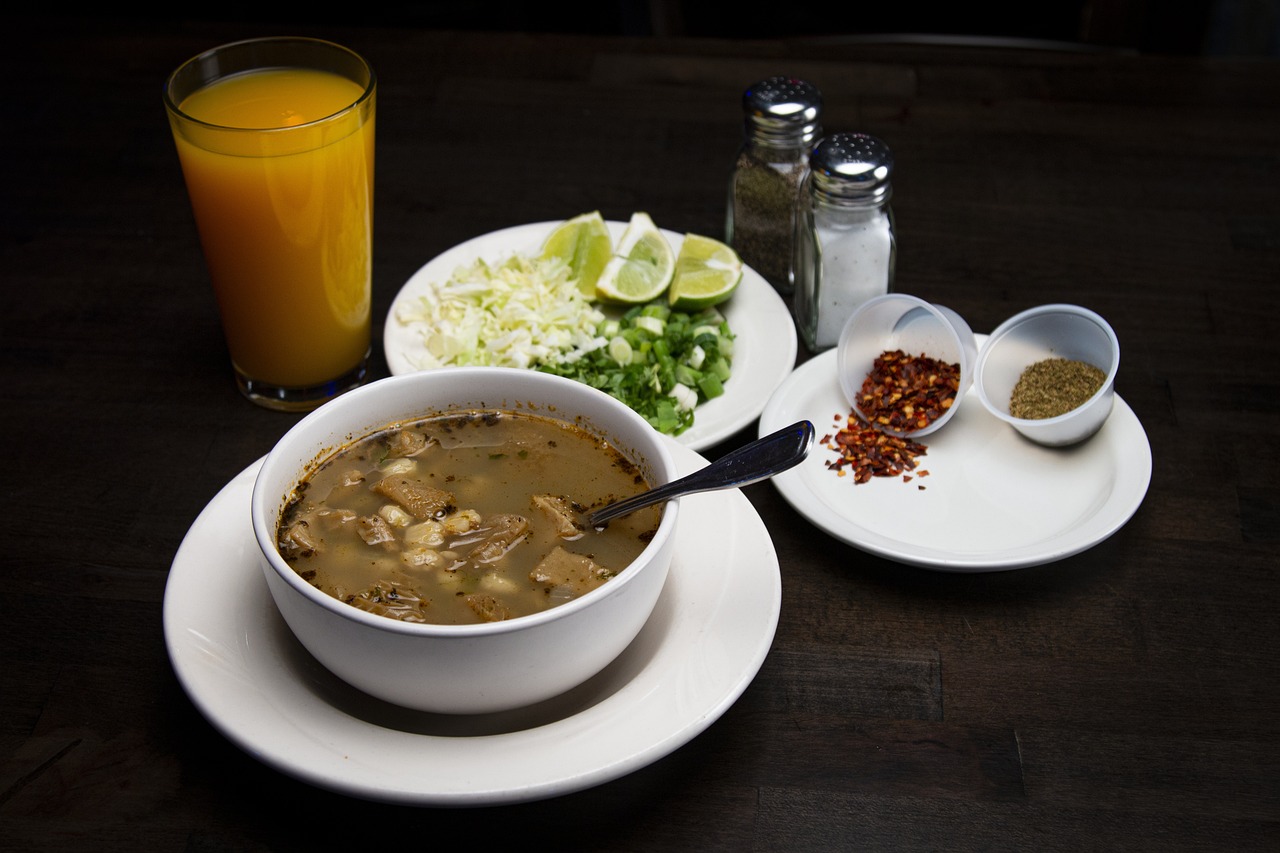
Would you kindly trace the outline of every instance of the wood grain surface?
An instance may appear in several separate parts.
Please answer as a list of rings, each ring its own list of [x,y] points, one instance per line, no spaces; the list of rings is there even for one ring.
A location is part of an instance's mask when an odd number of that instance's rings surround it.
[[[0,244],[4,389],[0,625],[0,847],[15,850],[254,851],[308,849],[453,849],[722,850],[1275,850],[1280,843],[1279,651],[1280,529],[1280,66],[1273,61],[912,44],[621,38],[302,26],[295,33],[330,38],[365,54],[379,74],[374,290],[375,330],[404,280],[441,250],[493,229],[598,209],[614,220],[641,209],[672,230],[722,234],[727,171],[740,138],[742,88],[774,72],[807,77],[825,93],[828,129],[864,130],[884,139],[896,155],[897,288],[953,307],[981,333],[1023,308],[1055,300],[1083,303],[1110,319],[1124,347],[1117,387],[1148,432],[1155,466],[1146,500],[1124,529],[1084,554],[1034,569],[968,576],[921,570],[874,557],[828,537],[796,513],[769,482],[747,488],[779,552],[784,600],[775,642],[757,678],[719,721],[674,754],[612,783],[540,803],[469,810],[420,809],[349,799],[282,775],[231,744],[189,701],[171,668],[162,633],[162,597],[173,554],[196,516],[228,480],[266,452],[298,418],[258,409],[237,396],[160,96],[165,75],[189,56],[227,40],[271,33],[244,24],[84,25],[66,21],[16,27],[2,58],[6,114]],[[754,424],[704,455],[712,458],[754,436]]]

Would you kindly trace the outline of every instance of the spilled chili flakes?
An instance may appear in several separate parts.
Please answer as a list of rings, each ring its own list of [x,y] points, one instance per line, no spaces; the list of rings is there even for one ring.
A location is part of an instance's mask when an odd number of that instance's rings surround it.
[[[843,477],[852,472],[855,484],[867,483],[872,477],[892,477],[902,475],[904,482],[910,482],[913,476],[907,472],[914,472],[916,477],[928,477],[928,470],[915,471],[918,458],[927,454],[926,446],[912,440],[893,436],[865,423],[854,413],[846,415],[836,414],[835,421],[844,421],[844,425],[833,434],[824,435],[820,443],[839,454],[839,458],[826,463],[826,467]],[[918,489],[923,490],[924,486],[919,484]]]
[[[911,432],[924,428],[944,414],[954,403],[958,392],[960,375],[959,364],[949,364],[924,355],[912,356],[900,350],[884,351],[875,361],[862,386],[858,406],[869,422],[899,432]]]

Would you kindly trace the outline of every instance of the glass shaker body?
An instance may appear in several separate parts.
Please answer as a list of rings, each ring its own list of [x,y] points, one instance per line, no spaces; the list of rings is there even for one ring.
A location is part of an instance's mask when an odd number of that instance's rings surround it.
[[[795,253],[795,314],[799,333],[812,354],[834,347],[848,318],[864,301],[892,291],[896,258],[896,236],[890,203],[892,156],[882,142],[864,134],[841,133],[823,140],[812,152],[809,169],[797,201]]]
[[[796,199],[808,167],[808,153],[821,131],[821,94],[811,84],[788,77],[774,77],[763,80],[746,90],[743,96],[745,136],[734,164],[729,184],[726,220],[726,241],[746,263],[763,276],[780,294],[789,295],[794,287],[794,254]]]

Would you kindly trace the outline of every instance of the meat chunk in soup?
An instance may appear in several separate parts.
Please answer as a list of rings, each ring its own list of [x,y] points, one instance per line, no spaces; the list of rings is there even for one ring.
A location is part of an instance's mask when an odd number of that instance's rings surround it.
[[[323,538],[312,531],[310,517],[304,517],[297,519],[282,529],[278,539],[280,548],[286,557],[293,555],[305,557],[312,556],[320,552],[323,546]]]
[[[357,527],[360,536],[367,545],[394,546],[396,538],[389,524],[381,516],[374,515],[361,517],[357,521]]]
[[[465,595],[465,602],[481,620],[487,622],[502,621],[511,617],[510,610],[492,595],[482,594]]]
[[[396,475],[383,478],[373,485],[373,491],[395,502],[417,518],[425,520],[448,514],[455,506],[454,496],[450,492],[437,488],[405,475]]]
[[[557,536],[568,540],[577,539],[584,535],[586,527],[581,520],[585,508],[576,504],[567,497],[543,494],[532,496],[532,503],[551,524]]]
[[[417,455],[429,445],[430,441],[421,431],[407,428],[396,431],[387,446],[388,456],[399,457],[412,457]]]
[[[372,613],[410,622],[429,622],[427,612],[430,602],[421,598],[417,591],[411,586],[390,581],[382,581],[348,598],[347,603]]]
[[[614,572],[607,568],[596,563],[590,556],[571,552],[557,545],[530,573],[530,579],[536,583],[558,588],[563,592],[569,592],[574,597],[581,595],[599,586],[614,576]]]
[[[499,560],[524,539],[529,530],[529,522],[527,518],[514,514],[504,513],[491,516],[483,521],[480,526],[469,532],[468,538],[459,544],[475,543],[470,552],[470,559],[477,564],[487,564]]]

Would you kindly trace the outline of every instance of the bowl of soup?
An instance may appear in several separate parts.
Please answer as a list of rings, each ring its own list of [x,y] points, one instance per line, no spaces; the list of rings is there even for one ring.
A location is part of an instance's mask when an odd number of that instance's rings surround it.
[[[671,564],[679,502],[671,501],[592,527],[584,518],[594,508],[676,478],[674,463],[664,437],[629,407],[603,392],[570,379],[513,368],[461,367],[406,374],[376,381],[319,407],[288,430],[266,457],[253,487],[252,521],[270,594],[288,627],[313,657],[342,680],[377,699],[421,711],[456,714],[490,713],[531,705],[568,691],[601,671],[633,641],[656,605]]]

